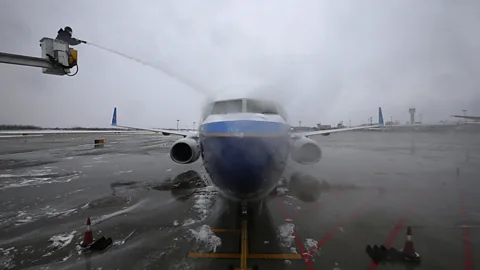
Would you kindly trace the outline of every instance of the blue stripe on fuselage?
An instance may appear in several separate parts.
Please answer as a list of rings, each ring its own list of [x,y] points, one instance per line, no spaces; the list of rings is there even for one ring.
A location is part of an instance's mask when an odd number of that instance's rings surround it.
[[[224,193],[233,198],[240,200],[245,200],[259,198],[269,193],[276,185],[283,172],[288,157],[290,138],[289,127],[286,123],[246,120],[215,122],[203,124],[200,135],[200,142],[203,153],[204,165],[212,180]]]
[[[263,136],[268,135],[274,136],[278,135],[282,136],[290,131],[290,126],[285,123],[277,122],[266,121],[244,120],[236,120],[234,121],[220,121],[216,122],[204,123],[201,128],[201,132],[206,136],[225,135],[246,134],[250,135],[254,135],[258,134]]]

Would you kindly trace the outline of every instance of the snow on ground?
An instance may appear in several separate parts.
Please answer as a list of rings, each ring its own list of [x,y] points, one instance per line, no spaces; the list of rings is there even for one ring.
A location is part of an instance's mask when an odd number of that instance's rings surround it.
[[[75,171],[67,173],[58,173],[52,172],[52,167],[46,167],[42,169],[36,169],[20,174],[0,174],[0,179],[2,180],[0,185],[0,189],[16,188],[21,187],[32,186],[36,186],[44,184],[61,183],[67,183],[79,177],[82,171]]]
[[[216,250],[222,243],[221,239],[217,236],[216,236],[208,225],[203,225],[196,229],[197,230],[191,229],[188,231],[190,236],[195,239],[197,243],[198,243],[209,252],[211,251],[216,252]]]
[[[218,193],[215,187],[211,186],[206,187],[197,189],[193,197],[194,200],[192,208],[198,215],[195,219],[189,218],[183,221],[182,226],[189,226],[196,223],[204,221],[207,218],[214,203],[215,198]]]
[[[120,215],[125,214],[135,209],[144,204],[146,200],[143,200],[129,207],[127,207],[123,209],[109,214],[103,215],[96,219],[91,221],[92,225],[95,225],[104,222],[104,221],[116,216]]]
[[[52,236],[49,240],[49,241],[53,243],[49,246],[55,250],[64,248],[65,247],[70,244],[76,232],[77,231],[73,231],[69,233],[65,233]]]
[[[318,243],[317,241],[309,238],[307,240],[306,238],[304,245],[306,250],[308,251],[312,249],[312,248],[316,248],[316,247]]]
[[[295,225],[292,223],[285,223],[287,224],[280,225],[277,230],[277,236],[280,242],[281,246],[288,248],[292,248],[291,247],[294,241],[294,237],[293,232],[294,234]]]
[[[217,194],[215,187],[211,186],[207,186],[207,187],[200,189],[198,193],[194,195],[194,199],[195,201],[193,207],[197,212],[198,214],[198,222],[205,220],[208,215],[209,211],[212,206],[214,202],[214,199]]]
[[[14,260],[13,262],[14,257],[13,253],[16,251],[14,246],[9,248],[0,248],[0,269],[11,269],[15,267]]]
[[[289,190],[286,188],[282,187],[278,187],[276,190],[276,191],[278,195],[282,195],[286,194]]]

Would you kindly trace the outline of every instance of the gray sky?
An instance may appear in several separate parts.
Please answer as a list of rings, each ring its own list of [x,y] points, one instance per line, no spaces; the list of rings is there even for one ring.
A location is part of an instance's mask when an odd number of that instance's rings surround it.
[[[67,25],[72,26],[75,37],[127,54],[154,65],[166,67],[214,93],[228,91],[269,97],[283,103],[289,114],[289,122],[296,124],[300,119],[304,125],[334,124],[341,120],[361,125],[372,115],[376,120],[378,107],[382,105],[385,119],[408,121],[408,106],[415,106],[425,123],[451,119],[449,114],[461,114],[465,108],[469,114],[480,115],[480,2],[472,0],[459,1],[441,0],[342,0],[338,1],[276,0],[266,1],[182,0],[103,1],[3,0],[0,4],[0,51],[12,53],[40,56],[39,40],[45,36],[54,38],[58,29]],[[178,118],[182,128],[199,120],[200,108],[205,96],[160,71],[82,43],[78,47],[80,72],[74,77],[43,75],[41,69],[0,64],[0,123],[34,124],[44,126],[108,126],[114,105],[118,107],[120,123],[150,127],[174,127]]]

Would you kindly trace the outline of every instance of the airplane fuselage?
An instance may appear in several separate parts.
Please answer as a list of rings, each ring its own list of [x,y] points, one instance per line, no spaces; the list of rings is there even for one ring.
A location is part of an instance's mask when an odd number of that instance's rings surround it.
[[[238,113],[226,115],[211,115],[207,117],[200,127],[199,138],[200,149],[205,168],[211,179],[226,198],[239,201],[260,199],[268,195],[276,186],[285,168],[290,151],[290,144],[291,138],[290,127],[280,115],[267,115],[248,113]]]

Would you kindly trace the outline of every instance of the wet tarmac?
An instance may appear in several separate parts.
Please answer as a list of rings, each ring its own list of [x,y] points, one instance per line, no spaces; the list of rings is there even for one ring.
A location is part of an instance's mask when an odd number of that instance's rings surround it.
[[[240,236],[241,220],[239,206],[225,200],[211,187],[199,161],[189,165],[178,165],[169,159],[169,147],[176,138],[156,135],[99,134],[93,135],[48,135],[37,137],[0,138],[0,269],[228,269],[240,267],[240,259],[190,258],[189,252],[206,252],[218,254],[238,254],[240,250]],[[290,163],[284,175],[287,186],[277,188],[278,194],[248,213],[248,249],[250,254],[300,254],[300,258],[248,259],[248,267],[262,269],[473,269],[480,267],[480,200],[476,199],[480,186],[480,130],[441,129],[425,131],[354,132],[315,137],[323,151],[323,158],[317,165],[307,166]],[[390,262],[375,264],[366,252],[367,244],[403,249],[408,225],[412,227],[414,247],[421,256],[421,263]],[[114,243],[106,251],[82,253],[77,246],[83,239],[87,217],[91,217],[94,237],[111,237]],[[291,184],[301,178],[319,181],[317,196],[306,198],[301,188],[293,188]],[[95,148],[92,141],[105,137],[104,147]]]

